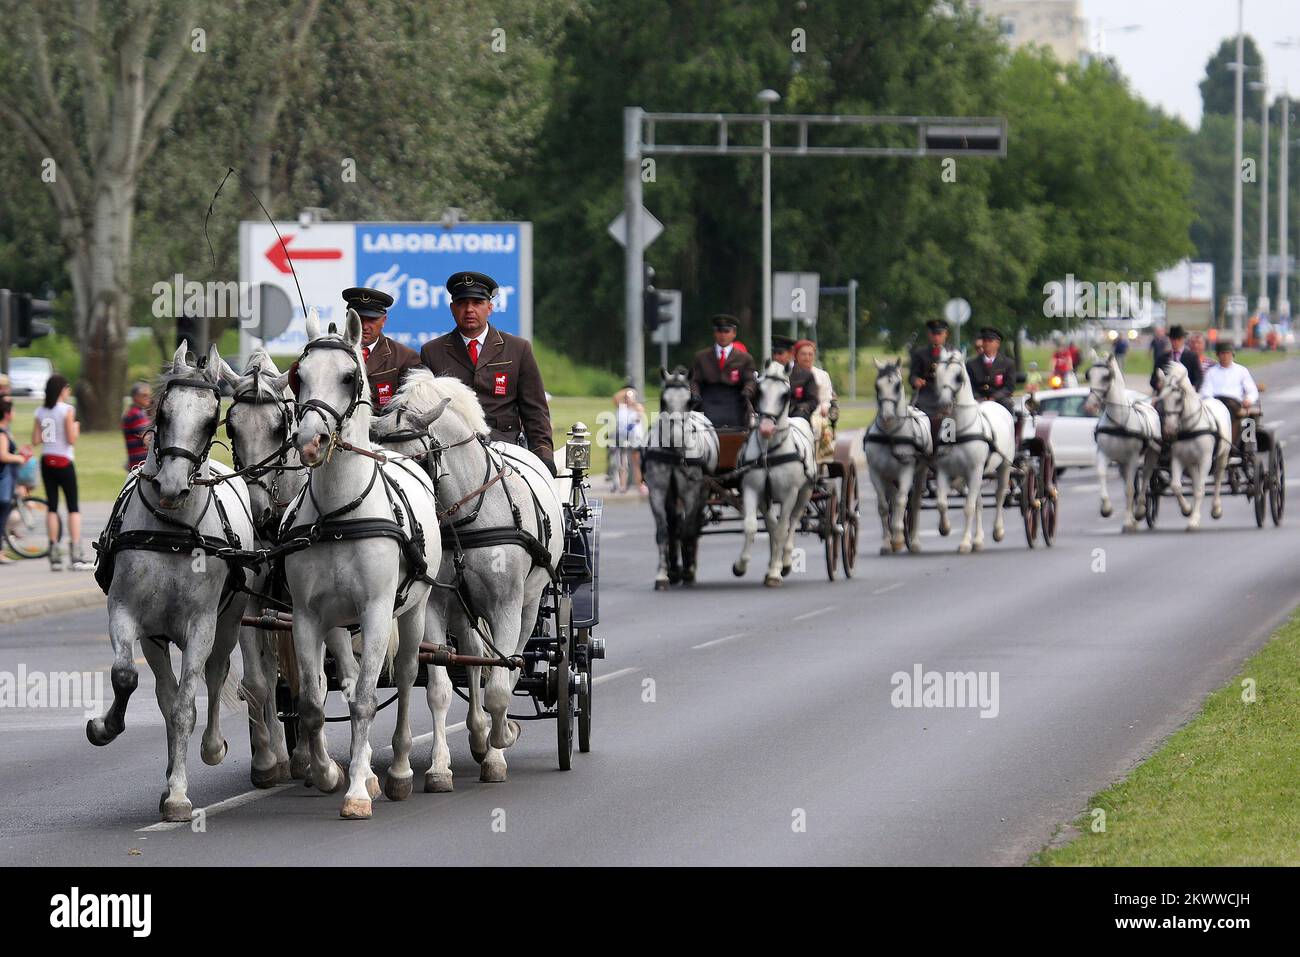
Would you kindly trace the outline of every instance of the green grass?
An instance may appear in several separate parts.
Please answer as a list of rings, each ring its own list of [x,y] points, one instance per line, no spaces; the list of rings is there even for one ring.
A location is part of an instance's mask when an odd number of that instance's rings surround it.
[[[1033,863],[1046,865],[1153,866],[1300,866],[1300,750],[1296,746],[1296,731],[1300,724],[1300,618],[1299,614],[1284,625],[1229,683],[1208,698],[1201,712],[1124,780],[1095,796],[1087,807],[1105,810],[1105,832],[1092,832],[1090,812],[1074,823],[1082,833],[1068,845],[1039,853]],[[1254,681],[1255,702],[1243,702],[1244,680]]]

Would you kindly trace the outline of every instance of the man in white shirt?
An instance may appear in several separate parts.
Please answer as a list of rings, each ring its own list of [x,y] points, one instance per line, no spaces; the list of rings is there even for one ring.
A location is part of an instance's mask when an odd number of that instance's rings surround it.
[[[1233,347],[1230,342],[1221,340],[1216,346],[1217,364],[1212,366],[1205,372],[1200,392],[1203,397],[1229,398],[1235,400],[1246,410],[1254,410],[1259,400],[1259,392],[1250,372],[1245,366],[1235,363],[1233,356]]]

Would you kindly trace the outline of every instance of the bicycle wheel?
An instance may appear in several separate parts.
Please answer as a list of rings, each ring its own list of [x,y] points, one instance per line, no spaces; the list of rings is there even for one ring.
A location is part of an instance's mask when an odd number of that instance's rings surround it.
[[[37,496],[25,496],[16,503],[7,520],[3,535],[9,551],[18,558],[36,559],[48,556],[51,548],[47,525],[48,504],[45,499]]]

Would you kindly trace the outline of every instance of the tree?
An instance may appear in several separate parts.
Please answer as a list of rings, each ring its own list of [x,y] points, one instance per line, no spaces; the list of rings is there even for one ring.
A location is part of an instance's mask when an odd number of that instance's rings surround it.
[[[84,357],[79,397],[83,419],[89,428],[106,428],[117,420],[127,371],[127,335],[132,297],[130,276],[136,194],[140,175],[202,66],[201,26],[207,4],[170,2],[101,5],[91,0],[84,3],[48,5],[5,2],[0,12],[14,28],[0,54],[0,117],[24,139],[32,154],[40,158],[55,202],[74,300],[74,326]]]
[[[1215,54],[1207,61],[1204,77],[1199,84],[1202,100],[1202,111],[1204,115],[1214,114],[1231,116],[1235,115],[1235,71],[1231,68],[1236,59],[1236,35],[1223,40]],[[1243,41],[1243,59],[1247,66],[1243,91],[1243,110],[1246,117],[1257,117],[1262,109],[1264,92],[1250,89],[1249,83],[1253,80],[1259,80],[1262,57],[1252,37],[1245,34]]]

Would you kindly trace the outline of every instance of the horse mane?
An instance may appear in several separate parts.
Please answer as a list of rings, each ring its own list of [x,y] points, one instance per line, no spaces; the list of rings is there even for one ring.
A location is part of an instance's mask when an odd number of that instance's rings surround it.
[[[425,367],[409,371],[393,401],[394,406],[414,412],[424,412],[432,410],[444,399],[450,399],[449,408],[459,414],[474,431],[481,434],[489,434],[491,430],[486,421],[483,410],[474,392],[457,378],[449,376],[438,376]]]
[[[241,377],[246,379],[252,377],[257,396],[278,399],[286,397],[283,392],[277,393],[271,386],[270,379],[280,375],[280,371],[265,349],[259,348],[251,353]]]
[[[788,380],[788,376],[784,367],[781,363],[774,361],[770,361],[764,372],[764,377],[778,378]]]

